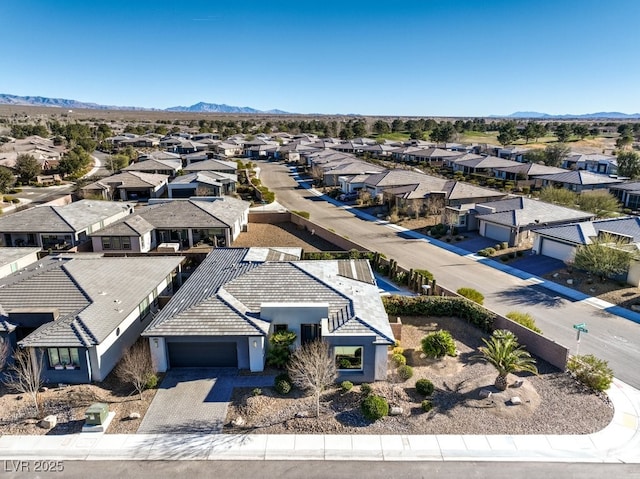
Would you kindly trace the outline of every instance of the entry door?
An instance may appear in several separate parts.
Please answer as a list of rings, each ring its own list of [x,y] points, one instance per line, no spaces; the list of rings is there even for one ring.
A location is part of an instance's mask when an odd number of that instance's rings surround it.
[[[306,344],[314,341],[320,337],[320,324],[301,324],[301,343]]]

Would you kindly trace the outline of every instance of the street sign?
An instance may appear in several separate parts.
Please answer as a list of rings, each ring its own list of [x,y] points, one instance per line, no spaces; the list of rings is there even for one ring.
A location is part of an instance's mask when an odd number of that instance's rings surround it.
[[[588,333],[588,331],[586,323],[578,323],[580,324],[574,324],[572,327],[580,332]]]

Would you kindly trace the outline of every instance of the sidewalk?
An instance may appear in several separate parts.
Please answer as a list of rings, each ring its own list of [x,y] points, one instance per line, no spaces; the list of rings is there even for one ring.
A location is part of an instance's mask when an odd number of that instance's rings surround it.
[[[381,461],[502,461],[640,463],[640,392],[620,381],[615,380],[608,393],[615,408],[614,419],[604,430],[588,435],[308,435],[145,434],[127,435],[116,435],[89,433],[61,436],[0,436],[0,460],[212,460],[358,460]]]

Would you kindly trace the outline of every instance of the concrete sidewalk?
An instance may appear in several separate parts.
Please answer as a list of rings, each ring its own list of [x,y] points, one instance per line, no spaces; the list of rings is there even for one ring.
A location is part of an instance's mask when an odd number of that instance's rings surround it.
[[[303,435],[150,434],[116,435],[89,433],[61,436],[0,436],[0,460],[35,459],[66,460],[358,460],[381,461],[505,461],[640,463],[640,392],[620,381],[615,380],[608,393],[615,408],[614,418],[606,428],[596,433],[587,435]]]

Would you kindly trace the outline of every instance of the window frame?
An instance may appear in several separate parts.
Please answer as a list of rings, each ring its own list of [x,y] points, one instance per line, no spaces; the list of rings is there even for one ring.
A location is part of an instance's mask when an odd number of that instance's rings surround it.
[[[75,369],[80,369],[80,359],[79,348],[69,347],[49,347],[47,350],[47,357],[49,364],[49,369],[61,369],[55,366],[61,366],[65,369],[69,369],[73,365]],[[57,362],[54,361],[54,354],[57,359]],[[68,361],[64,360],[68,359]]]
[[[338,346],[334,346],[333,351],[333,356],[336,363],[336,367],[338,371],[343,372],[359,372],[363,371],[364,367],[364,346],[360,345],[340,345]],[[344,368],[340,367],[340,357],[345,359],[350,358],[358,358],[357,351],[360,350],[359,362],[359,366],[357,367]],[[350,354],[346,351],[340,351],[348,348],[353,349],[353,353]]]

